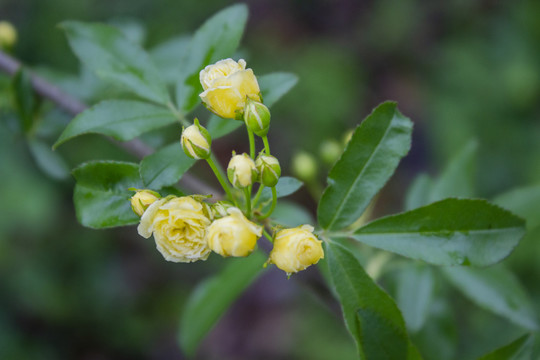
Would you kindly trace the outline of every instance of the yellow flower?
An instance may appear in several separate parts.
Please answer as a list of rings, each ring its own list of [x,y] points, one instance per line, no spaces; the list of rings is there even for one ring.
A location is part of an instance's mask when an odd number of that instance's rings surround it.
[[[255,162],[245,153],[241,155],[233,155],[228,165],[227,172],[228,178],[232,185],[236,188],[244,188],[248,186],[253,184],[256,180],[258,176],[258,171],[256,167]]]
[[[263,227],[248,220],[238,208],[232,207],[228,209],[229,215],[214,221],[208,228],[207,235],[208,246],[215,252],[223,256],[228,256],[243,257],[249,255],[255,247],[257,240],[262,234]]]
[[[314,228],[309,225],[304,225],[294,228],[281,230],[275,235],[274,246],[270,254],[270,262],[275,264],[278,268],[284,271],[288,274],[295,273],[305,269],[311,265],[316,264],[320,259],[324,258],[324,253],[322,247],[322,241],[318,240],[313,233]]]
[[[138,231],[141,236],[149,238],[153,233],[157,248],[167,261],[178,262],[193,262],[199,260],[206,260],[210,253],[206,240],[206,229],[211,224],[210,215],[207,205],[196,200],[189,196],[181,197],[165,198],[158,200],[148,207],[142,216]]]
[[[246,69],[246,63],[242,58],[237,62],[231,59],[219,60],[216,64],[206,66],[200,73],[200,81],[204,91],[199,96],[207,107],[219,117],[242,120],[243,113],[247,98],[257,101],[261,101],[259,85],[255,76],[251,69]]]
[[[211,138],[209,132],[203,127],[199,124],[198,119],[195,119],[195,123],[193,125],[189,126],[183,130],[181,137],[181,144],[186,155],[194,159],[206,159],[210,156],[211,152],[210,148],[211,146]]]
[[[161,197],[158,193],[150,190],[138,190],[131,198],[131,205],[133,212],[137,214],[138,216],[142,216],[146,209],[153,203]]]
[[[17,32],[16,30],[10,22],[4,21],[0,21],[0,48],[7,47],[7,48],[12,47],[15,43],[17,39]]]

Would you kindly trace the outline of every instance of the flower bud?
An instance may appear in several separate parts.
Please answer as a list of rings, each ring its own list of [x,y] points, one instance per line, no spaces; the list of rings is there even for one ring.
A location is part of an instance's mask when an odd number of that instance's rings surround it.
[[[248,98],[244,112],[244,119],[246,126],[258,136],[263,137],[267,135],[269,129],[271,116],[268,108],[262,103]]]
[[[300,152],[295,154],[292,160],[292,170],[293,174],[301,180],[308,182],[314,180],[317,174],[317,164],[315,158],[310,154],[306,152]]]
[[[4,21],[0,21],[0,48],[11,48],[15,43],[17,39],[17,34],[16,30],[10,22]]]
[[[131,198],[131,205],[133,212],[137,214],[138,216],[142,216],[146,209],[153,203],[160,198],[161,198],[160,194],[154,191],[148,190],[138,190]]]
[[[320,154],[322,159],[326,164],[331,165],[335,163],[339,158],[343,150],[342,145],[338,141],[331,139],[322,142],[320,146]]]
[[[181,138],[181,143],[184,151],[186,155],[192,158],[197,159],[206,159],[210,156],[211,152],[211,137],[208,131],[203,127],[199,124],[198,119],[195,119],[195,123],[188,127],[183,130]]]
[[[246,153],[239,155],[233,155],[228,165],[227,174],[228,178],[232,185],[236,188],[244,188],[252,184],[257,180],[258,174],[255,163]]]
[[[207,230],[207,240],[209,248],[215,252],[225,257],[229,256],[242,257],[249,255],[255,248],[257,240],[262,234],[263,227],[248,220],[239,209],[235,207],[228,208],[229,215],[213,221]]]
[[[258,181],[262,183],[265,186],[270,187],[274,187],[277,183],[281,174],[281,170],[280,165],[278,161],[274,156],[260,154],[256,160],[255,164],[259,173],[259,177]]]
[[[269,262],[274,264],[280,269],[284,271],[289,275],[305,269],[311,265],[316,264],[320,259],[324,258],[324,252],[322,246],[322,242],[312,233],[314,229],[311,225],[303,225],[298,227],[279,231],[276,235],[274,241],[274,246],[270,254]]]

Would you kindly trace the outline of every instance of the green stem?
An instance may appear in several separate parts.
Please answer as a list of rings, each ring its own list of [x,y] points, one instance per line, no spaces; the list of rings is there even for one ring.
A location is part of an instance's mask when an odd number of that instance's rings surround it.
[[[246,187],[245,189],[244,187],[244,193],[246,201],[246,208],[247,218],[251,218],[251,194],[250,187]]]
[[[233,196],[231,190],[224,177],[223,170],[215,164],[213,157],[214,157],[213,154],[208,158],[206,160],[213,171],[216,177],[226,193],[230,200],[234,201],[234,197]]]
[[[270,155],[270,148],[267,136],[266,135],[263,137],[263,141],[267,156],[268,155]]]
[[[178,119],[182,124],[182,125],[186,127],[191,125],[189,122],[180,111],[176,108],[172,102],[168,102],[167,106],[171,111]]]
[[[270,210],[267,213],[260,218],[263,219],[264,219],[270,216],[273,212],[275,208],[277,201],[277,193],[275,187],[272,187],[272,202]]]
[[[273,243],[273,239],[271,235],[265,230],[263,230],[263,235],[272,243]]]
[[[254,134],[250,129],[246,127],[248,132],[249,141],[250,147],[250,157],[253,159],[255,159],[255,143]]]
[[[255,208],[256,207],[263,190],[265,186],[262,184],[261,183],[256,194],[253,201],[253,208]]]

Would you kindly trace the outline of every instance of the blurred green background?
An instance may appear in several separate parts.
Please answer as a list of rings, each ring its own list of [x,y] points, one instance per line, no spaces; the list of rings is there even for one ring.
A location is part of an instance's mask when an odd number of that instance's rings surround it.
[[[257,75],[281,70],[299,74],[299,84],[273,108],[270,142],[287,170],[293,153],[302,149],[318,156],[320,143],[329,139],[342,140],[344,133],[364,118],[376,104],[388,99],[398,101],[400,110],[415,122],[412,150],[382,193],[374,213],[378,215],[401,211],[405,191],[415,175],[422,171],[437,175],[448,159],[472,138],[479,140],[477,179],[478,195],[489,198],[516,186],[540,184],[540,2],[533,0],[506,2],[493,1],[347,0],[261,0],[248,2],[250,17],[240,53]],[[195,285],[222,265],[221,258],[190,265],[166,263],[151,242],[138,236],[134,227],[105,231],[86,230],[76,222],[71,197],[74,183],[70,178],[59,180],[41,172],[9,109],[9,78],[0,74],[0,198],[3,204],[0,220],[0,359],[46,359],[69,358],[93,359],[184,358],[176,340],[177,322],[187,295]],[[202,359],[350,359],[356,353],[339,316],[294,280],[273,269],[260,278],[227,314],[204,343],[198,357]],[[24,63],[60,77],[79,73],[79,65],[57,23],[70,19],[116,23],[150,50],[173,36],[191,33],[208,17],[233,1],[114,0],[0,0],[0,19],[14,23],[20,38],[11,53]],[[509,340],[519,332],[502,319],[475,309],[467,300],[441,285],[442,291],[458,308],[450,311],[442,306],[437,316],[446,316],[449,343],[438,345],[437,352],[450,345],[449,358],[470,359]],[[540,230],[536,227],[507,262],[529,290],[540,311]],[[72,167],[87,159],[132,159],[98,137],[88,136],[75,140],[58,151]],[[43,119],[39,132],[51,142],[71,117],[55,109]],[[221,139],[216,146],[228,152],[245,139],[240,132]],[[315,212],[315,202],[304,189],[294,197]],[[320,178],[323,182],[327,167],[320,163]],[[74,93],[86,101],[83,87]],[[99,87],[92,78],[85,84]]]

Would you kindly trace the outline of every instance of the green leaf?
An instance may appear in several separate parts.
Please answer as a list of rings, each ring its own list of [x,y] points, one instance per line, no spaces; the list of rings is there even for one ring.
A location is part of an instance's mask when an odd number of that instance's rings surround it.
[[[540,226],[540,211],[538,211],[538,204],[540,204],[540,185],[533,185],[535,186],[524,187],[512,190],[498,196],[493,201],[494,203],[510,210],[526,219],[528,229],[531,230],[539,226]]]
[[[199,82],[199,73],[205,66],[216,62],[221,59],[230,58],[236,50],[240,42],[247,21],[248,13],[247,5],[241,4],[237,4],[226,8],[217,13],[206,21],[195,33],[190,43],[186,58],[182,60],[183,73],[176,89],[177,106],[186,113],[192,110],[200,101],[198,94],[203,90]]]
[[[279,178],[278,182],[275,187],[277,196],[279,198],[288,196],[294,193],[300,189],[304,185],[301,181],[293,177],[284,176],[284,177]],[[272,194],[270,188],[265,187],[262,192],[259,202],[264,203],[272,199]]]
[[[531,330],[538,330],[538,325],[537,318],[531,301],[525,290],[514,275],[505,268],[501,266],[482,269],[466,268],[459,267],[451,268],[443,268],[443,272],[451,283],[456,287],[467,297],[480,306],[508,319],[518,325]]]
[[[49,145],[38,139],[29,139],[28,142],[29,148],[32,155],[37,164],[42,171],[53,179],[63,180],[69,177],[69,168],[61,156],[57,153],[52,151]]]
[[[429,199],[431,191],[433,184],[433,180],[426,174],[420,174],[414,179],[407,192],[405,200],[405,210],[410,210],[429,204]]]
[[[444,199],[450,197],[473,197],[475,194],[474,184],[475,166],[477,143],[475,140],[471,140],[451,159],[439,177],[434,182],[430,192],[430,196],[429,203]]]
[[[259,85],[261,90],[265,105],[270,107],[291,89],[297,82],[297,76],[290,73],[271,73],[258,78]],[[229,119],[224,119],[212,114],[207,124],[207,129],[210,133],[213,139],[217,139],[230,133],[242,126],[244,123],[241,121],[237,121]]]
[[[419,264],[411,264],[401,269],[398,276],[397,294],[396,298],[398,305],[402,312],[408,329],[413,332],[417,332],[421,329],[425,322],[429,312],[434,290],[435,280],[431,268],[425,265]]]
[[[477,359],[479,360],[531,360],[532,352],[532,336],[527,334],[515,340],[509,344],[497,349],[489,353]]]
[[[272,223],[281,225],[290,228],[299,226],[305,224],[313,224],[313,219],[310,212],[303,207],[295,203],[291,202],[283,201],[279,201],[276,206],[271,216]]]
[[[72,171],[77,182],[74,193],[74,201],[77,218],[82,225],[97,229],[134,224],[138,222],[139,218],[131,209],[130,198],[134,193],[127,188],[142,188],[143,185],[139,177],[139,168],[137,164],[125,162],[105,161],[94,161],[81,165]]]
[[[372,246],[408,257],[439,265],[464,265],[485,266],[493,264],[505,258],[515,247],[525,232],[524,221],[520,218],[506,210],[480,199],[446,199],[414,210],[378,219],[355,231],[352,236],[356,240]]]
[[[200,342],[206,335],[225,312],[249,285],[256,279],[263,269],[263,265],[268,257],[258,250],[245,258],[229,259],[226,267],[218,274],[198,285],[189,298],[184,308],[180,323],[179,340],[183,350],[190,356],[194,355]]]
[[[151,50],[150,55],[160,72],[162,76],[168,83],[175,84],[180,81],[182,69],[181,59],[185,57],[188,52],[188,47],[190,43],[191,39],[189,36],[181,35],[168,40],[158,45]]]
[[[282,72],[275,72],[258,77],[258,81],[260,89],[262,94],[263,100],[265,105],[270,108],[272,106],[295,86],[298,81],[298,78],[295,74]]]
[[[157,190],[165,186],[173,185],[178,182],[184,173],[195,163],[194,159],[188,157],[184,152],[179,142],[175,142],[167,146],[144,158],[140,165],[140,174],[146,188]]]
[[[159,128],[177,121],[173,114],[168,110],[159,106],[137,101],[127,100],[110,100],[101,102],[91,108],[87,109],[72,120],[65,129],[53,147],[55,148],[67,141],[77,136],[90,133],[97,133],[107,135],[121,141],[125,141],[130,140],[148,131]]]
[[[328,185],[323,194],[318,209],[318,222],[322,228],[332,230],[342,229],[354,223],[362,214],[372,199],[385,184],[395,170],[401,158],[406,155],[409,150],[411,142],[412,124],[410,120],[399,113],[394,102],[385,102],[377,107],[361,124],[355,131],[343,154],[331,170],[328,177]]]
[[[21,125],[22,130],[26,133],[31,129],[34,122],[34,115],[37,105],[29,73],[25,70],[21,68],[13,77],[12,82],[13,104]]]
[[[71,48],[80,60],[97,74],[101,78],[112,81],[125,87],[141,97],[164,105],[171,101],[165,84],[161,79],[160,74],[148,55],[141,47],[131,41],[119,30],[111,26],[97,23],[86,23],[75,21],[67,21],[60,24],[65,31]]]
[[[347,327],[356,342],[358,351],[361,359],[396,359],[403,360],[408,352],[409,344],[404,322],[400,312],[396,305],[389,295],[374,283],[362,268],[357,259],[345,248],[335,242],[326,242],[326,256],[332,280],[341,303],[344,316]]]

